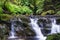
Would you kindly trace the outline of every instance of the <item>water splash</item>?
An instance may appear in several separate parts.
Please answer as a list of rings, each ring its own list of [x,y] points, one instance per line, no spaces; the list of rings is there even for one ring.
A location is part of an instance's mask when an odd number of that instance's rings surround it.
[[[32,27],[36,34],[36,38],[38,38],[38,40],[46,40],[46,36],[45,38],[44,35],[42,33],[40,28],[37,23],[38,19],[36,19],[30,18],[31,22],[32,23],[30,23]]]
[[[57,25],[56,23],[56,19],[52,18],[54,19],[51,19],[52,24],[51,33],[51,34],[55,33],[53,34],[57,33],[60,33],[60,25]]]

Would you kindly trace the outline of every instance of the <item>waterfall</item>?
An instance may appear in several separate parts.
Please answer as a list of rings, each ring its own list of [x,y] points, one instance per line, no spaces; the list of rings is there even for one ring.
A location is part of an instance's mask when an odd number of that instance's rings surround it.
[[[33,29],[36,34],[36,38],[38,38],[38,40],[46,40],[46,36],[45,38],[44,35],[42,33],[40,28],[37,23],[38,21],[37,17],[36,19],[30,18],[31,22],[32,23],[30,23]]]
[[[52,18],[54,19],[51,19],[52,24],[51,33],[51,34],[56,33],[60,33],[60,25],[57,25],[56,23],[56,19]]]
[[[14,28],[15,22],[13,20],[11,23],[11,31],[9,35],[10,35],[9,38],[18,38],[14,35],[16,35],[15,32]]]

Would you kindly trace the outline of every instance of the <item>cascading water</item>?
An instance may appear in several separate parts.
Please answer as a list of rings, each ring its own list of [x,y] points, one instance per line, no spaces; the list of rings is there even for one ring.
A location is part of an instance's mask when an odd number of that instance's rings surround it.
[[[52,18],[54,19],[51,19],[52,23],[51,34],[56,33],[60,33],[60,27],[59,29],[60,25],[57,25],[56,23],[56,19]]]
[[[32,23],[30,23],[32,27],[36,34],[36,38],[38,38],[38,40],[46,40],[46,36],[45,38],[44,35],[42,33],[40,28],[37,23],[38,19],[36,19],[30,18],[31,22]]]
[[[12,21],[11,24],[11,30],[9,38],[17,38],[15,35],[14,25],[15,25],[14,21]]]

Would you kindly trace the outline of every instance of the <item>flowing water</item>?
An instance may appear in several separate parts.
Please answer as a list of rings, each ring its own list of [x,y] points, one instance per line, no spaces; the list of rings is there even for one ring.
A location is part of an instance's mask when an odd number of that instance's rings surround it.
[[[51,34],[56,33],[60,33],[60,25],[57,25],[56,23],[56,19],[52,18],[54,19],[51,19],[52,23]]]
[[[38,19],[39,18],[30,18],[31,23],[30,23],[32,28],[36,34],[35,38],[39,38],[36,40],[46,40],[47,37],[46,37],[42,34],[41,27],[39,27],[38,23],[37,25]],[[51,34],[57,33],[60,33],[60,25],[57,25],[56,23],[56,19],[52,18],[54,19],[51,19],[51,23],[52,21],[51,25],[52,23]],[[16,35],[14,26],[15,24],[15,22],[13,20],[11,23],[11,30],[9,36],[10,34],[9,39],[13,38],[17,38],[18,37],[14,35]],[[43,26],[44,26],[44,25],[43,24]]]
[[[18,38],[14,35],[17,35],[15,33],[14,26],[15,24],[13,20],[11,23],[11,31],[9,35],[10,35],[9,38],[9,39],[12,38]]]
[[[30,18],[31,22],[32,23],[30,23],[32,27],[36,34],[36,38],[38,38],[38,40],[46,40],[46,36],[45,38],[44,35],[42,33],[40,28],[37,23],[38,21],[38,19],[36,19]]]

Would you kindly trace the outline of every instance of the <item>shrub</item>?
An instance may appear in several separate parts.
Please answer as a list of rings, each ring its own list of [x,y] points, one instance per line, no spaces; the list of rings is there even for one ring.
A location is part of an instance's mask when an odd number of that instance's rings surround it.
[[[22,6],[22,9],[24,13],[31,14],[32,12],[32,10],[28,9],[30,8],[26,6]]]
[[[27,13],[28,14],[32,13],[32,10],[28,9],[30,8],[26,6],[18,6],[14,4],[10,3],[12,2],[7,2],[5,5],[5,6],[9,12],[10,11],[12,13],[16,14],[17,13],[22,14]]]
[[[15,5],[10,2],[7,2],[5,5],[5,6],[9,12],[10,11],[12,13],[16,13],[20,11],[21,11],[19,7],[20,6]]]

